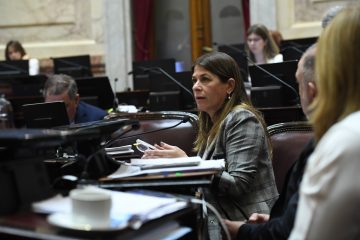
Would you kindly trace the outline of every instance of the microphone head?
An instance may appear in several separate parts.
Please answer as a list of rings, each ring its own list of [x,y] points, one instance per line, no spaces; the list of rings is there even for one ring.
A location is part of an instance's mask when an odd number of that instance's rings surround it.
[[[184,116],[182,120],[182,123],[186,123],[186,122],[190,121],[190,117],[188,116]]]

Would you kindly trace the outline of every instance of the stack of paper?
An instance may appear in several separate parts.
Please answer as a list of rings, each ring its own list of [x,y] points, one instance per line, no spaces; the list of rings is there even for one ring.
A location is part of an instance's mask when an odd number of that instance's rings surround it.
[[[225,165],[224,159],[216,160],[203,160],[199,157],[189,157],[187,158],[174,158],[152,159],[133,159],[129,165],[125,163],[120,166],[117,171],[107,177],[107,179],[116,179],[137,176],[145,175],[162,174],[174,173],[179,172],[196,172],[214,170],[219,170],[224,169]]]

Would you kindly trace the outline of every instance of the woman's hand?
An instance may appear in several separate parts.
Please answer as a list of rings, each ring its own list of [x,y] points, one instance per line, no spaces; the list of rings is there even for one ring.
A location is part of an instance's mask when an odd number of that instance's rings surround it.
[[[161,142],[159,146],[158,144],[153,145],[157,148],[154,150],[146,150],[143,155],[142,158],[152,159],[150,158],[170,158],[187,157],[186,153],[183,150],[176,146],[174,146]]]

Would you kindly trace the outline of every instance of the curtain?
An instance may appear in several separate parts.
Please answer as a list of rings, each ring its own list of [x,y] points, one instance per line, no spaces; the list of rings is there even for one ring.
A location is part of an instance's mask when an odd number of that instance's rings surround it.
[[[245,33],[244,36],[245,34],[245,41],[247,37],[246,35],[248,34],[246,34],[247,30],[250,26],[250,7],[249,0],[242,0],[243,17]]]
[[[153,6],[153,0],[134,0],[133,3],[134,28],[135,53],[135,61],[147,60],[150,59],[151,50],[152,44],[151,45],[153,34],[152,20]]]

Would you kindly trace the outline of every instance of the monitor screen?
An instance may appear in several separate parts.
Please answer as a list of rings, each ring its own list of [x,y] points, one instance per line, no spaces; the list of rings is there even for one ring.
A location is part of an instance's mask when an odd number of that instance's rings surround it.
[[[61,73],[64,74],[74,77],[79,77],[92,76],[90,57],[89,55],[82,55],[78,56],[63,57],[57,58],[52,58],[54,63],[54,73],[57,74]]]
[[[193,88],[192,76],[192,72],[190,71],[185,71],[183,72],[179,72],[175,73],[174,78],[180,82],[188,91],[183,90],[185,89],[180,88],[180,95],[182,107],[182,109],[186,110],[187,109],[191,109],[195,108],[195,100],[193,95],[192,86]]]
[[[28,104],[23,105],[22,109],[23,111],[25,122],[27,128],[52,128],[57,126],[68,125],[69,121],[64,101],[60,101],[58,102],[47,102]]]
[[[0,76],[4,76],[21,75],[29,75],[29,60],[15,60],[13,61],[0,61]]]
[[[109,109],[113,107],[114,99],[114,94],[108,78],[107,76],[103,76],[99,77],[88,77],[76,78],[75,80],[77,84],[80,98],[86,101],[85,99],[90,99],[89,103],[97,106],[103,109]]]
[[[312,37],[308,38],[294,39],[285,40],[281,41],[280,52],[283,56],[283,60],[286,61],[295,60],[299,60],[308,47],[309,47],[317,41],[317,37]]]
[[[194,108],[195,104],[194,99],[192,92],[192,71],[178,72],[171,74],[169,74],[173,79],[161,73],[155,71],[151,71],[149,75],[150,85],[150,93],[159,92],[166,92],[170,91],[179,92],[180,90],[179,103],[181,103],[177,106],[181,109],[190,109]],[[188,92],[180,86],[180,84],[188,90]],[[174,81],[175,79],[179,84]]]
[[[249,71],[251,78],[251,83],[252,87],[281,86],[281,93],[282,105],[285,106],[294,105],[299,103],[297,82],[295,77],[295,73],[297,68],[298,61],[288,61],[277,63],[267,64],[263,64],[256,66],[249,66]],[[283,81],[290,85],[293,89],[281,83],[278,79]],[[297,92],[297,97],[296,94],[293,90]],[[264,72],[268,71],[269,73]]]
[[[45,81],[47,80],[47,76],[43,75],[28,76],[18,76],[14,75],[12,76],[0,76],[0,92],[5,94],[7,98],[8,97],[14,97],[37,96],[42,96],[42,90],[44,86]]]
[[[176,68],[175,59],[160,59],[158,60],[138,61],[134,61],[132,65],[133,69],[132,73],[133,75],[133,82],[134,90],[149,90],[150,88],[149,71],[145,70],[149,68],[159,67],[170,74],[172,74],[176,72]]]

